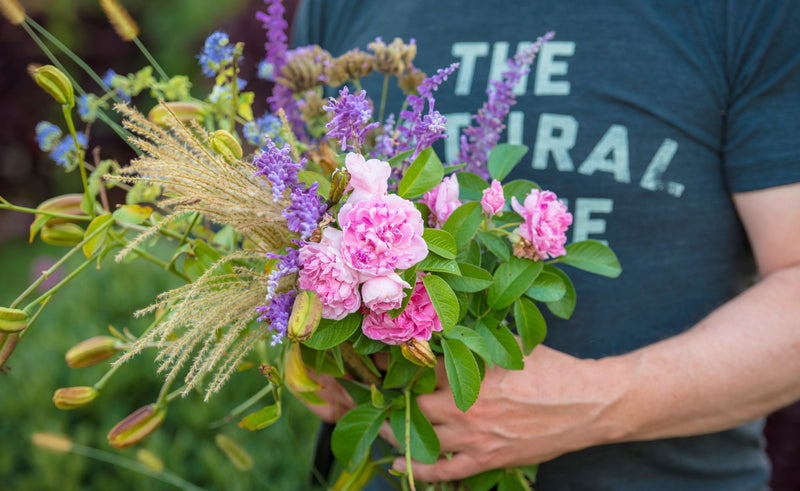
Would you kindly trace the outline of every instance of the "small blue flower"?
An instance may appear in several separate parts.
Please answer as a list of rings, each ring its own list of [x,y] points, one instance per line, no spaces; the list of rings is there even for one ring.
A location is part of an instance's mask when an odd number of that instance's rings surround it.
[[[70,164],[70,158],[76,151],[76,150],[72,136],[67,135],[58,142],[52,149],[50,156],[58,165],[63,167],[68,168]],[[77,133],[77,140],[81,148],[86,148],[88,143],[86,136],[82,133]]]
[[[225,32],[217,31],[208,36],[205,42],[203,49],[198,57],[203,74],[209,77],[214,76],[224,64],[231,62],[233,58],[234,46],[230,45],[229,37]]]
[[[277,132],[280,125],[280,120],[271,114],[267,113],[261,117],[246,123],[243,128],[243,133],[246,141],[254,145],[263,145],[265,141],[265,136],[269,135],[273,136]],[[273,137],[273,141],[277,140]]]
[[[89,94],[84,94],[78,98],[77,103],[77,110],[79,115],[81,119],[85,121],[90,118],[91,112],[92,112],[89,106]]]
[[[42,151],[49,152],[53,150],[62,134],[61,129],[55,125],[47,121],[41,121],[36,126],[36,138],[39,146]]]
[[[257,69],[257,77],[264,80],[270,81],[274,81],[274,65],[265,59],[260,62]]]

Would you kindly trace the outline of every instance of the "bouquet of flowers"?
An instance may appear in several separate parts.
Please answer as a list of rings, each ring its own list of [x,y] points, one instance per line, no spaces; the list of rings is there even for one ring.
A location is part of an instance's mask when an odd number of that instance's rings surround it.
[[[115,0],[100,2],[122,38],[137,42],[152,64],[133,74],[99,76],[83,64],[102,90],[98,96],[80,88],[58,62],[33,69],[33,79],[62,105],[68,136],[52,123],[42,122],[35,128],[40,145],[58,164],[79,171],[85,192],[55,197],[30,210],[0,199],[0,208],[34,213],[30,237],[69,247],[64,257],[7,307],[0,308],[0,368],[55,293],[84,268],[113,252],[117,261],[136,259],[154,262],[186,284],[162,294],[137,315],[154,315],[150,328],[138,335],[125,331],[86,340],[65,354],[70,367],[82,367],[115,357],[107,375],[93,386],[59,388],[52,399],[61,410],[82,407],[98,397],[110,376],[141,350],[155,349],[165,384],[154,402],[135,411],[109,431],[109,444],[120,449],[139,443],[163,423],[171,400],[199,389],[209,398],[242,369],[257,364],[267,380],[258,398],[271,395],[272,403],[243,417],[238,425],[251,431],[266,428],[281,416],[284,390],[311,405],[328,403],[315,393],[322,387],[314,374],[332,375],[357,405],[339,420],[332,435],[332,452],[343,469],[333,489],[355,489],[367,482],[377,467],[370,450],[387,420],[404,458],[431,463],[442,457],[434,428],[415,402],[415,396],[435,390],[437,364],[442,364],[457,407],[466,412],[476,402],[486,368],[522,369],[524,359],[546,336],[542,304],[555,316],[569,318],[575,304],[575,290],[561,264],[614,278],[621,270],[614,253],[599,241],[565,243],[572,216],[555,194],[526,179],[504,181],[528,150],[524,145],[497,144],[514,98],[512,88],[525,75],[548,34],[509,61],[506,73],[487,90],[489,98],[462,135],[459,158],[445,166],[431,145],[445,136],[445,117],[435,109],[435,92],[458,67],[455,63],[428,77],[413,66],[416,43],[374,41],[363,52],[357,48],[335,59],[318,45],[288,50],[281,2],[267,0],[267,12],[258,14],[267,31],[266,55],[258,72],[275,82],[268,113],[256,118],[250,107],[256,96],[238,76],[242,47],[220,31],[209,36],[198,59],[205,75],[215,78],[213,90],[203,100],[191,97],[188,77],[168,77],[138,41],[138,26]],[[127,166],[110,160],[85,161],[89,125],[99,118],[134,146],[139,156]],[[384,103],[377,114],[359,79],[369,76],[395,77],[406,96],[402,111],[384,118]],[[13,0],[2,0],[2,11],[12,23],[25,27],[35,39],[52,37]],[[86,260],[49,291],[31,300],[33,289],[71,256],[82,254]],[[126,189],[125,203],[112,205],[106,194],[111,185]],[[464,484],[478,488],[495,484],[501,478],[495,473]],[[158,101],[144,114],[136,108],[147,91]],[[153,252],[154,241],[165,242],[173,252],[165,259]],[[72,115],[75,104],[88,131],[77,133]],[[512,477],[526,487],[525,472],[515,471]],[[416,488],[410,470],[401,486]],[[108,102],[123,120],[117,124]],[[336,90],[326,101],[324,87]],[[66,56],[78,57],[59,43]]]

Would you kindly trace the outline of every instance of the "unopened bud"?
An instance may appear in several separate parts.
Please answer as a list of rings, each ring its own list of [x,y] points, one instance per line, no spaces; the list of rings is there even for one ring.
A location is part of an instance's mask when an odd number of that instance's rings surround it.
[[[66,75],[60,70],[52,65],[45,65],[36,69],[34,73],[34,79],[36,83],[51,95],[59,104],[66,105],[70,107],[74,107],[74,93],[72,84]]]
[[[40,234],[42,241],[51,245],[64,246],[73,246],[82,241],[85,233],[84,229],[75,223],[60,223],[52,225],[45,225],[41,230]]]
[[[66,410],[75,409],[86,405],[92,402],[97,396],[100,393],[92,387],[86,386],[81,386],[77,387],[72,387],[57,389],[52,400],[58,409]]]
[[[13,352],[19,340],[19,333],[8,333],[0,332],[0,373],[5,373],[4,369],[4,365],[8,360]]]
[[[223,434],[217,434],[215,437],[215,442],[217,446],[227,457],[232,464],[240,471],[246,471],[252,468],[253,464],[253,459],[245,449],[238,445],[235,441]]]
[[[154,123],[163,126],[168,126],[176,117],[178,121],[187,122],[192,120],[203,121],[204,112],[203,107],[197,104],[184,102],[163,102],[152,108],[148,114],[148,119]]]
[[[329,207],[334,205],[340,201],[344,192],[345,192],[350,181],[351,177],[350,173],[344,168],[339,168],[334,171],[331,176],[331,184],[328,202]]]
[[[86,340],[72,347],[65,355],[66,362],[70,368],[81,368],[91,366],[107,359],[117,353],[116,345],[119,341],[115,338],[110,336],[97,336]]]
[[[403,357],[417,365],[425,367],[434,367],[438,361],[432,351],[428,342],[424,340],[416,339],[411,339],[401,345],[401,350]]]
[[[23,7],[15,0],[0,0],[0,10],[7,19],[14,25],[20,25],[25,21],[26,13]]]
[[[151,434],[161,425],[165,418],[166,414],[166,408],[162,406],[154,404],[150,404],[140,408],[125,418],[112,428],[108,435],[109,442],[114,448],[121,449],[127,448],[143,440]]]
[[[53,197],[43,202],[37,206],[37,210],[47,212],[80,216],[86,216],[81,207],[84,195],[77,193],[72,193]],[[53,217],[45,222],[49,225],[54,225],[60,223],[68,222],[72,219],[60,217]],[[41,216],[37,214],[35,220]]]
[[[154,453],[146,449],[137,449],[136,456],[137,460],[150,470],[159,475],[164,470],[165,466],[163,460]]]
[[[320,384],[310,377],[303,362],[300,350],[300,345],[293,342],[291,347],[287,352],[284,366],[285,368],[285,381],[289,388],[297,392],[313,392],[323,387]]]
[[[274,366],[265,364],[261,364],[259,367],[259,372],[267,378],[269,382],[276,386],[281,385],[280,375],[278,371]]]
[[[19,332],[26,327],[28,318],[28,313],[22,310],[3,307],[0,307],[0,332],[10,333]]]
[[[315,292],[308,290],[301,290],[296,296],[291,314],[287,326],[287,335],[291,340],[302,342],[308,340],[314,332],[321,321],[322,305],[320,300]]]
[[[37,447],[60,453],[68,453],[72,447],[72,441],[66,436],[57,434],[41,432],[31,434],[32,443]]]
[[[227,160],[240,160],[243,155],[243,151],[241,145],[230,132],[220,129],[211,134],[210,139],[210,143],[211,147],[214,151],[222,156]]]

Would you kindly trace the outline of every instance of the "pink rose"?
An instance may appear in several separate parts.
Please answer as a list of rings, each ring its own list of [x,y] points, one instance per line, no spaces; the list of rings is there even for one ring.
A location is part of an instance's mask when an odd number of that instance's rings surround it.
[[[566,207],[553,192],[532,189],[524,201],[524,206],[519,203],[516,198],[512,196],[512,208],[523,217],[525,221],[516,231],[521,238],[525,239],[529,243],[520,248],[515,248],[515,253],[519,256],[540,259],[554,258],[565,254],[566,230],[572,222],[572,215],[568,212]]]
[[[327,319],[340,320],[350,313],[357,311],[360,307],[361,301],[358,289],[358,274],[345,263],[341,255],[341,231],[329,227],[324,229],[322,239],[320,243],[309,242],[299,250],[299,260],[301,267],[298,276],[298,284],[301,289],[314,291],[320,299],[323,307],[322,316]]]
[[[362,281],[369,277],[385,276],[399,269],[409,268],[427,256],[427,246],[422,237],[424,227],[421,215],[411,202],[396,195],[391,194],[378,196],[354,203],[349,202],[342,207],[338,215],[338,222],[342,232],[342,256],[347,265],[359,272]]]
[[[462,204],[458,199],[459,195],[459,188],[458,181],[455,175],[444,178],[442,182],[434,188],[426,193],[421,200],[431,211],[428,220],[430,227],[441,228],[452,212]]]
[[[495,215],[501,213],[505,204],[503,189],[501,183],[497,180],[493,180],[490,187],[484,189],[481,201],[481,205],[484,211],[489,215]]]
[[[367,199],[372,196],[387,194],[388,185],[388,181],[391,171],[390,165],[386,162],[375,159],[365,160],[363,156],[359,154],[350,152],[346,155],[345,162],[346,167],[351,177],[347,189],[353,191],[348,199],[348,203],[353,203]]]
[[[383,312],[395,309],[401,307],[405,295],[402,289],[412,287],[408,283],[394,273],[385,276],[381,276],[369,279],[363,283],[361,293],[364,305],[374,312]]]
[[[430,340],[433,331],[441,331],[442,327],[428,294],[421,280],[419,278],[415,285],[407,306],[401,314],[393,320],[388,313],[380,313],[372,312],[363,319],[362,330],[367,337],[393,345],[399,345],[411,339]]]

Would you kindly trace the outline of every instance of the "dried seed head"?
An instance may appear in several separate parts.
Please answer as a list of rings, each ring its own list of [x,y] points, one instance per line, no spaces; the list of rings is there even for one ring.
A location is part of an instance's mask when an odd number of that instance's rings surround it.
[[[373,56],[356,48],[332,60],[326,64],[324,74],[326,78],[326,83],[332,87],[337,87],[349,80],[356,80],[364,77],[370,74],[373,68]]]
[[[389,75],[399,76],[403,73],[411,66],[416,54],[416,45],[413,38],[409,44],[405,44],[400,38],[395,38],[391,44],[387,45],[378,37],[374,42],[368,44],[368,48],[374,53],[374,57],[372,65],[374,70],[381,73]]]
[[[125,8],[115,0],[100,0],[100,4],[117,34],[125,41],[131,41],[139,35],[139,29],[137,25],[130,16]]]
[[[331,61],[331,54],[316,45],[297,49],[292,51],[286,64],[281,69],[280,75],[277,77],[276,81],[289,88],[295,93],[301,93],[318,86],[324,84],[324,74],[325,66]]]
[[[25,21],[26,13],[23,7],[15,0],[0,0],[0,10],[5,17],[14,25],[20,25]]]
[[[418,87],[423,84],[424,79],[428,76],[424,72],[412,66],[404,74],[399,77],[398,85],[405,94],[418,95]]]

